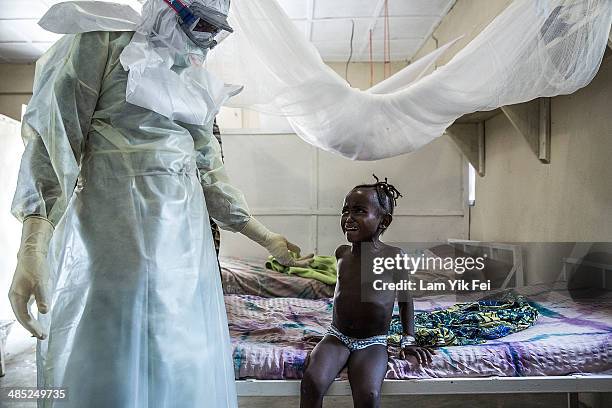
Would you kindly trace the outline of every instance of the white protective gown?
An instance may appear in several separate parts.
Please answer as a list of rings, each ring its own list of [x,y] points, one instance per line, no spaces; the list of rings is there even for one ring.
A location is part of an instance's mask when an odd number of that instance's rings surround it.
[[[209,213],[224,229],[239,231],[251,217],[241,193],[229,185],[220,158],[220,149],[210,126],[187,125],[125,102],[127,74],[118,58],[134,33],[100,31],[64,36],[37,63],[34,93],[24,118],[23,134],[26,145],[12,211],[20,220],[33,213],[47,217],[56,227],[50,250],[52,301],[49,314],[40,316],[49,333],[48,340],[38,342],[38,387],[67,387],[69,399],[65,402],[39,401],[39,407],[139,407],[236,407],[236,397],[229,335],[218,268],[208,218]]]

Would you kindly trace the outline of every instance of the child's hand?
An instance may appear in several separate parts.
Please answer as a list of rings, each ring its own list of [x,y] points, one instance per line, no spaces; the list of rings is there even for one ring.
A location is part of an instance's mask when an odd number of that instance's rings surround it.
[[[400,352],[400,358],[405,359],[410,355],[412,355],[416,357],[419,364],[426,365],[430,364],[432,361],[432,357],[435,353],[435,351],[427,347],[422,347],[414,345],[410,345],[402,348]]]

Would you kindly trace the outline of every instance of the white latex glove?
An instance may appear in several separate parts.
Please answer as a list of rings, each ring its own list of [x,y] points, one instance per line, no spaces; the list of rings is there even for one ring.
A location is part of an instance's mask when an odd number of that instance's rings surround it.
[[[49,274],[47,260],[47,255],[50,241],[53,234],[53,226],[45,217],[31,216],[24,219],[22,232],[21,245],[17,256],[18,260],[17,266],[9,292],[9,299],[15,315],[20,324],[25,328],[36,338],[43,340],[47,337],[39,323],[31,314],[29,308],[34,298],[40,313],[46,314],[49,309],[49,303],[48,284]]]
[[[293,258],[289,251],[291,251],[299,255],[301,250],[298,246],[290,242],[282,235],[269,231],[265,226],[255,219],[251,218],[240,232],[247,237],[267,249],[270,254],[280,263],[287,266],[292,266],[307,267],[313,259],[314,254],[299,258]]]

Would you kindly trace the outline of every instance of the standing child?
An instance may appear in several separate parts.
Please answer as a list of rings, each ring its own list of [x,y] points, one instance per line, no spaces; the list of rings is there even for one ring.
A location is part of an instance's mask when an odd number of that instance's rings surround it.
[[[377,183],[356,186],[345,197],[341,220],[342,230],[350,244],[338,247],[335,253],[338,264],[338,279],[335,290],[332,323],[324,337],[310,354],[301,385],[301,408],[321,407],[324,394],[339,372],[347,365],[354,407],[378,407],[380,402],[380,391],[387,369],[388,354],[387,349],[387,337],[396,295],[395,291],[375,291],[370,278],[373,273],[361,273],[362,265],[371,265],[371,260],[376,257],[393,257],[403,254],[402,250],[382,243],[379,238],[390,225],[396,200],[401,195],[393,185],[380,181],[375,176]],[[412,298],[408,296],[398,302],[403,329],[400,356],[414,355],[422,365],[431,362],[432,350],[416,346],[414,335],[414,311]],[[386,282],[393,282],[398,279],[394,271],[388,271],[374,278]]]

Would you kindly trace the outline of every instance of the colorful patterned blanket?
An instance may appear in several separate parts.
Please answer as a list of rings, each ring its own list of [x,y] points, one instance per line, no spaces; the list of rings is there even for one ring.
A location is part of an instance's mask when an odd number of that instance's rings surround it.
[[[447,346],[470,345],[483,343],[489,340],[500,338],[519,331],[526,329],[535,323],[538,316],[537,308],[529,304],[524,297],[506,293],[498,300],[482,300],[474,302],[460,303],[445,309],[415,313],[415,336],[417,343],[422,346]],[[394,315],[390,326],[389,337],[392,343],[398,344],[402,330],[399,315]]]
[[[397,379],[451,377],[521,376],[583,374],[612,374],[612,294],[586,301],[574,302],[566,291],[543,286],[535,286],[518,291],[538,313],[537,323],[524,330],[504,329],[488,330],[486,326],[476,335],[468,331],[454,333],[455,339],[468,345],[439,347],[431,366],[420,366],[412,356],[406,360],[398,359],[398,348],[391,344],[387,378]],[[229,295],[225,297],[233,348],[236,378],[279,379],[301,379],[306,355],[323,335],[331,321],[332,301],[328,298],[315,300],[294,298],[265,298],[247,295]],[[433,312],[426,315],[435,317],[434,322],[449,319],[444,314],[434,312],[446,309],[449,316],[462,307],[448,310],[458,302],[454,296],[443,295],[415,299],[415,309],[420,312]],[[519,329],[533,318],[533,311],[528,308],[510,320]],[[499,293],[488,300],[504,301],[506,293]],[[488,340],[483,337],[503,335],[505,330],[511,333],[502,337]],[[463,304],[478,299],[463,299]],[[473,314],[461,314],[469,320]],[[347,378],[344,371],[340,377]]]

